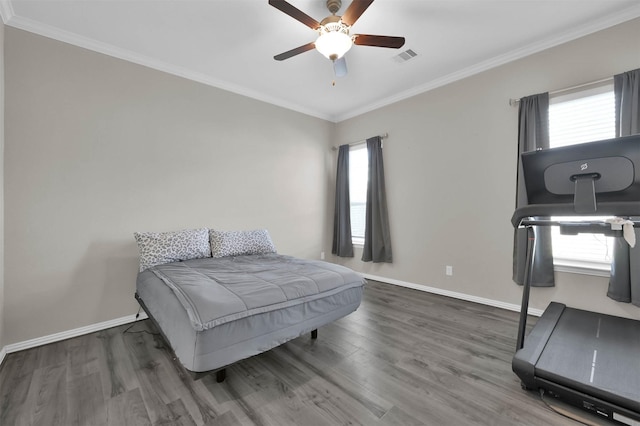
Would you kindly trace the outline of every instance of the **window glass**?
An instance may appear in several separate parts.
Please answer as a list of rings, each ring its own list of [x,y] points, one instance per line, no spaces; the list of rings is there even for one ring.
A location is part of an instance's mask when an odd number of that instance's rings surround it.
[[[557,147],[589,142],[615,137],[615,100],[612,83],[553,97],[550,98],[549,119],[550,147]],[[606,270],[610,269],[613,239],[595,234],[580,234],[576,236],[569,236],[561,235],[558,227],[552,227],[554,264],[583,268]],[[584,218],[577,217],[571,218],[557,216],[554,220],[579,220]],[[590,217],[590,219],[605,219],[605,217]]]
[[[368,171],[368,154],[365,144],[351,146],[349,156],[349,171],[351,224],[352,238],[354,244],[364,244],[365,220],[365,211],[367,191]]]

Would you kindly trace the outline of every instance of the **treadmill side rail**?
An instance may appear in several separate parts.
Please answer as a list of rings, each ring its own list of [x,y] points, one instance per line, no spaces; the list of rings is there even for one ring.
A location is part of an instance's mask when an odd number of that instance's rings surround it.
[[[551,302],[527,337],[522,348],[517,350],[512,361],[512,369],[516,375],[520,378],[524,387],[528,389],[537,389],[537,385],[535,379],[535,367],[548,341],[560,318],[566,307],[564,304]]]

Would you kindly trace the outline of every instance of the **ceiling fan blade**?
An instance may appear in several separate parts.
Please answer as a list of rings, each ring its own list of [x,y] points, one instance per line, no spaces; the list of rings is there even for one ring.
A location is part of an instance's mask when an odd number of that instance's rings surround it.
[[[374,0],[353,0],[345,12],[341,19],[343,23],[351,26],[355,24],[355,23],[368,7],[372,4]]]
[[[320,27],[320,23],[311,17],[284,0],[269,0],[268,3],[279,10],[295,19],[309,27],[314,30],[318,29]]]
[[[335,76],[338,77],[342,77],[346,76],[348,71],[345,57],[344,56],[339,59],[333,62]]]
[[[405,42],[405,38],[403,37],[384,36],[376,35],[359,34],[355,36],[354,44],[359,45],[392,48],[399,48],[403,46]]]
[[[310,43],[298,47],[288,51],[275,56],[274,57],[275,60],[281,61],[287,59],[315,48],[315,44],[314,42],[310,42]]]

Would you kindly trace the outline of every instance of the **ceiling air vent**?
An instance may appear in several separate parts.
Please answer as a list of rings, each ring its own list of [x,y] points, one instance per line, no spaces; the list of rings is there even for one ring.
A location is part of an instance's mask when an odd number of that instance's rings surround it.
[[[410,49],[407,50],[393,57],[393,60],[398,63],[402,63],[407,61],[417,56],[417,53]]]

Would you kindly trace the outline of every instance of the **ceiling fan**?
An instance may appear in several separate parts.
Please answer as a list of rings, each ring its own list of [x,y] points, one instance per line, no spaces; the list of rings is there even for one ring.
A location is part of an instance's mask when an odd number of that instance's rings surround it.
[[[342,16],[336,15],[342,4],[342,0],[326,0],[327,7],[332,14],[319,22],[284,0],[269,0],[269,4],[319,33],[318,37],[315,42],[311,42],[275,56],[275,60],[281,61],[292,57],[315,48],[334,63],[334,70],[337,77],[341,77],[347,74],[346,62],[344,58],[345,53],[351,48],[353,44],[378,47],[393,48],[399,48],[403,46],[406,38],[401,37],[361,34],[350,34],[350,29],[374,0],[353,0]]]

